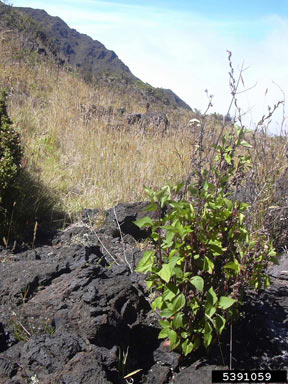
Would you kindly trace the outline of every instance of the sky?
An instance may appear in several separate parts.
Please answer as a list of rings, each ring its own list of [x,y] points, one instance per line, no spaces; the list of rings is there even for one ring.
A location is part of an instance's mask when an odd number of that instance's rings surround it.
[[[45,9],[50,15],[61,17],[70,27],[88,35],[104,44],[109,49],[113,50],[138,78],[156,87],[170,88],[194,109],[205,111],[208,102],[206,90],[213,95],[213,106],[210,111],[223,114],[227,113],[231,98],[229,86],[229,67],[227,57],[227,50],[231,51],[236,78],[240,70],[244,68],[238,99],[247,128],[253,128],[267,110],[288,94],[288,0],[204,0],[118,0],[17,0],[12,0],[7,2],[15,6]],[[285,108],[280,108],[270,126],[270,132],[279,133],[283,117],[286,113]]]

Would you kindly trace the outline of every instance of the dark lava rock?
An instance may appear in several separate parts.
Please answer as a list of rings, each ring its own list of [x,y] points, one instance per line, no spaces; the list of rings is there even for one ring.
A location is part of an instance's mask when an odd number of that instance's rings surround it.
[[[90,224],[91,220],[93,222],[97,216],[101,213],[100,210],[96,209],[84,209],[81,214],[83,222]]]
[[[5,331],[4,327],[2,323],[0,323],[0,353],[4,351],[6,348],[7,350],[7,335]]]
[[[272,265],[268,270],[269,271],[269,275],[276,279],[275,281],[279,280],[278,283],[279,285],[281,279],[282,281],[282,285],[283,283],[286,287],[285,280],[288,282],[288,257],[286,253],[279,258],[279,262],[278,266],[277,264]]]
[[[117,223],[118,220],[122,233],[131,235],[136,240],[142,239],[148,237],[150,233],[147,229],[141,229],[134,224],[133,222],[147,216],[151,217],[153,219],[157,218],[156,212],[148,212],[144,210],[151,202],[142,202],[138,203],[125,204],[121,203],[116,206],[116,207],[108,210],[106,219],[105,228],[108,227],[114,237],[119,237],[120,235],[119,227]]]
[[[96,231],[86,223],[71,226],[57,235],[51,245],[15,254],[2,250],[0,257],[0,384],[28,384],[35,376],[41,384],[123,383],[123,375],[141,369],[135,376],[135,383],[143,384],[192,383],[211,383],[211,369],[229,364],[229,329],[221,336],[221,347],[224,359],[223,363],[218,344],[212,346],[208,352],[199,351],[186,359],[181,359],[178,353],[168,351],[158,339],[159,327],[156,315],[151,310],[142,276],[133,271],[143,253],[135,244],[145,235],[132,222],[147,214],[142,210],[148,203],[120,204],[114,209],[108,211],[105,225]],[[288,271],[287,255],[283,255],[278,266],[273,266],[268,270],[271,277],[271,287],[258,293],[247,291],[243,307],[244,314],[240,321],[233,326],[233,369],[288,369],[288,315]],[[127,355],[127,363],[123,362],[123,355]]]
[[[16,254],[6,253],[0,265],[1,278],[0,283],[0,338],[1,342],[0,365],[0,375],[7,381],[25,383],[33,376],[37,376],[41,383],[63,383],[122,382],[118,367],[119,351],[125,352],[129,350],[128,362],[125,368],[128,372],[141,368],[147,369],[154,364],[153,351],[159,344],[157,337],[159,330],[150,319],[151,310],[143,289],[143,278],[132,272],[125,260],[140,252],[135,246],[136,242],[130,233],[120,238],[111,235],[110,231],[101,230],[97,233],[87,225],[72,226],[58,235],[52,246],[46,246]],[[129,204],[126,213],[119,214],[119,219],[127,224],[130,217],[137,218],[137,212],[133,215]],[[108,258],[107,253],[113,253],[114,260]]]
[[[18,369],[18,365],[10,360],[6,359],[2,357],[1,359],[0,357],[0,378],[4,376],[5,377],[11,378],[17,374]]]
[[[139,126],[140,129],[155,128],[162,133],[166,132],[169,125],[169,121],[166,114],[162,112],[147,112],[145,113],[131,113],[126,115],[126,118],[128,125],[135,125]]]
[[[169,347],[165,347],[163,342],[154,352],[153,355],[154,359],[157,364],[163,365],[171,367],[171,369],[175,370],[178,367],[179,363],[180,356],[179,354],[174,352],[170,352]]]
[[[192,366],[187,368],[183,370],[178,374],[176,375],[172,381],[173,384],[211,384],[212,380],[212,370],[215,370],[224,369],[223,367],[215,366],[212,365],[208,366],[204,366],[196,367],[192,365]]]
[[[155,364],[149,371],[145,379],[144,383],[147,384],[163,384],[167,383],[171,375],[171,370],[169,367]]]
[[[61,334],[48,335],[46,334],[37,336],[33,336],[27,341],[23,347],[21,355],[21,364],[32,372],[36,372],[41,370],[42,375],[45,374],[50,374],[60,369],[79,352],[85,349],[85,342],[81,338],[63,331]]]
[[[66,365],[64,373],[63,370],[60,375],[57,375],[54,379],[56,383],[63,384],[93,384],[97,383],[101,384],[112,383],[107,378],[106,374],[102,367],[101,363],[97,361],[94,356],[90,353],[80,352]]]

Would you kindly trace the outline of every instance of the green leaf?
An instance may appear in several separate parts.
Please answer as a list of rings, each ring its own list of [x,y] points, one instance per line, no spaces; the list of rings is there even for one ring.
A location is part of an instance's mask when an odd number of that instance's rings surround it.
[[[216,307],[210,304],[208,304],[205,309],[205,313],[211,318],[212,318],[216,311]]]
[[[133,222],[136,225],[140,228],[142,228],[146,226],[152,226],[153,224],[152,219],[150,217],[146,216],[138,220]]]
[[[144,186],[144,189],[147,195],[149,196],[150,200],[154,200],[155,192],[151,189],[148,187]]]
[[[146,285],[148,290],[149,290],[153,287],[154,283],[155,285],[154,280],[146,280]]]
[[[252,148],[252,144],[251,146],[247,141],[243,140],[240,142],[240,146],[241,145],[247,148]]]
[[[160,318],[159,323],[163,329],[169,327],[170,327],[170,322],[166,320],[161,320]]]
[[[215,326],[219,334],[221,335],[222,332],[225,326],[226,321],[225,320],[221,315],[217,314],[216,315],[214,321],[215,319]]]
[[[172,350],[178,347],[178,346],[180,342],[180,341],[177,334],[174,330],[169,330],[168,339],[169,337],[170,343],[170,350]]]
[[[213,255],[216,256],[222,255],[223,253],[226,249],[222,247],[222,245],[220,241],[214,240],[215,241],[210,240],[208,244],[209,248],[213,251]]]
[[[174,310],[169,308],[165,308],[165,309],[161,311],[160,316],[161,314],[161,317],[165,318],[169,318],[175,314],[175,311]]]
[[[168,231],[166,233],[166,238],[163,242],[162,247],[162,249],[165,249],[173,247],[173,239],[175,235],[175,233]]]
[[[163,195],[160,200],[160,205],[162,209],[166,204],[170,197],[171,196]]]
[[[210,325],[208,321],[205,323],[204,336],[204,345],[206,349],[210,344],[212,340],[212,335],[213,329],[211,325]]]
[[[178,267],[175,267],[174,270],[174,272],[176,276],[178,279],[182,279],[184,274],[182,268]]]
[[[230,165],[231,165],[232,161],[231,156],[227,154],[224,154],[225,161]]]
[[[168,232],[168,230],[174,233],[177,233],[177,230],[175,229],[175,225],[162,225],[161,228],[167,230]]]
[[[244,211],[248,209],[251,205],[252,204],[246,203],[241,203],[240,207],[241,211]]]
[[[218,307],[225,310],[226,309],[232,306],[236,301],[236,300],[229,297],[221,296],[219,300]]]
[[[268,288],[270,285],[270,280],[269,276],[264,276],[264,288]]]
[[[155,251],[145,251],[143,256],[139,263],[136,269],[137,272],[140,272],[145,273],[152,270],[152,267],[154,263]]]
[[[200,307],[200,305],[196,297],[195,297],[190,300],[189,307],[193,310],[194,314],[198,312],[197,311]]]
[[[171,275],[171,270],[169,264],[163,264],[161,270],[156,274],[159,275],[161,279],[165,281],[167,283],[168,283],[170,279],[172,274]]]
[[[193,343],[191,342],[187,339],[186,339],[182,345],[182,349],[185,356],[186,356],[192,352],[194,347]]]
[[[194,350],[196,350],[200,347],[201,343],[201,339],[199,335],[198,335],[194,338],[193,342],[194,340]]]
[[[168,200],[170,199],[170,187],[167,185],[162,188],[155,194],[156,198],[160,204],[161,208],[163,208]]]
[[[204,281],[202,277],[200,276],[193,276],[190,280],[190,282],[195,288],[201,292],[203,292],[204,285]]]
[[[168,301],[172,300],[175,296],[179,294],[179,288],[175,285],[176,284],[170,283],[166,285],[163,295],[165,301],[168,300]]]
[[[210,305],[214,306],[217,302],[218,299],[216,294],[213,288],[214,287],[210,287],[210,288],[207,293],[207,300]]]
[[[179,253],[171,251],[169,257],[169,263],[171,270],[172,271],[177,264],[181,263],[182,259],[183,258],[179,256]]]
[[[230,199],[224,198],[224,202],[227,208],[231,211],[232,211],[233,205],[233,203]]]
[[[226,265],[225,263],[224,269],[230,269],[235,270],[238,274],[240,271],[241,267],[238,261],[236,259],[235,261],[227,263]]]
[[[173,307],[174,313],[178,312],[179,311],[184,307],[186,302],[184,294],[181,293],[180,295],[173,300]]]
[[[158,296],[152,303],[151,305],[153,310],[154,310],[155,312],[156,308],[161,309],[163,304],[163,298],[162,296]]]
[[[191,202],[189,205],[189,206],[193,219],[195,215],[195,210],[193,205],[192,204]]]
[[[183,329],[183,317],[184,315],[180,312],[178,313],[174,316],[174,318],[172,322],[172,327],[175,329],[181,328],[182,327]]]
[[[277,254],[274,248],[271,248],[271,250],[269,250],[268,256],[273,256],[271,257],[276,256],[277,256]]]
[[[170,330],[168,329],[170,328],[163,328],[160,332],[158,336],[159,339],[167,338]]]
[[[213,272],[214,267],[214,263],[206,256],[204,256],[204,262],[203,269],[204,273],[206,271],[210,274],[214,273]]]
[[[145,207],[144,211],[148,212],[151,211],[157,211],[158,207],[157,203],[151,203],[146,207]]]
[[[172,260],[172,259],[176,259],[177,260],[176,264],[178,262],[179,258],[179,251],[178,253],[177,249],[172,249],[170,252],[169,258],[170,258],[169,264]]]
[[[181,182],[174,186],[173,187],[172,189],[176,192],[176,194],[183,188],[185,184],[184,182],[185,181]]]
[[[240,225],[242,225],[244,221],[245,215],[241,213],[239,215],[239,221]]]
[[[191,232],[191,229],[187,227],[185,227],[181,224],[179,220],[178,219],[175,226],[175,230],[176,228],[179,235],[180,235],[181,239],[185,239],[184,238],[189,232]]]
[[[181,332],[181,336],[184,340],[185,339],[189,337],[189,334],[186,332],[185,331]]]
[[[172,231],[167,231],[166,233],[166,237],[165,242],[167,246],[167,247],[171,247],[173,243],[173,238],[175,237],[175,233],[171,232]]]

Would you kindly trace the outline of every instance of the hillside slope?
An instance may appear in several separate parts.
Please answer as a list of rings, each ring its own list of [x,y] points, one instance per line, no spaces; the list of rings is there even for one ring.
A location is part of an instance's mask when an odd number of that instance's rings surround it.
[[[118,57],[114,51],[106,49],[104,45],[88,36],[70,28],[63,20],[58,17],[51,16],[43,10],[29,8],[13,7],[4,4],[0,2],[0,30],[11,29],[18,33],[21,33],[22,39],[26,41],[26,47],[38,53],[50,56],[58,63],[68,65],[76,70],[83,76],[86,81],[95,83],[119,89],[121,94],[124,91],[132,97],[137,99],[139,103],[143,106],[147,104],[159,104],[156,109],[181,108],[191,111],[191,108],[172,91],[159,88],[155,88],[146,83],[144,83],[132,74],[128,67]]]
[[[5,218],[9,229],[12,215],[17,233],[21,230],[18,225],[29,229],[28,238],[32,242],[35,222],[39,224],[36,235],[43,227],[43,210],[46,220],[57,221],[59,217],[58,212],[65,212],[68,221],[78,216],[83,208],[91,208],[106,209],[122,201],[137,201],[145,199],[143,184],[157,188],[168,181],[175,182],[185,175],[189,166],[189,150],[190,142],[177,127],[183,126],[192,116],[191,111],[179,107],[175,108],[164,104],[159,99],[151,104],[151,109],[158,111],[164,110],[170,122],[169,131],[165,137],[155,129],[145,133],[140,129],[139,125],[129,126],[127,116],[131,112],[145,112],[145,95],[140,93],[124,92],[119,85],[120,80],[114,75],[113,80],[96,84],[84,80],[80,75],[67,66],[59,65],[48,55],[39,55],[29,47],[32,43],[36,49],[38,42],[19,33],[6,31],[0,31],[0,88],[5,87],[8,92],[9,115],[21,135],[25,152],[22,164],[22,174],[14,193],[10,195],[6,206],[10,207]],[[7,238],[8,229],[3,235]]]
[[[0,236],[12,240],[11,227],[16,223],[29,231],[28,238],[31,243],[36,227],[38,236],[43,224],[43,210],[48,221],[56,222],[59,217],[58,212],[70,220],[81,217],[81,209],[88,208],[107,209],[120,202],[133,202],[147,199],[142,185],[156,189],[168,183],[172,184],[186,179],[197,164],[197,150],[200,139],[204,144],[204,157],[207,164],[213,153],[211,146],[220,135],[221,128],[218,117],[208,116],[202,130],[184,129],[188,121],[195,116],[192,111],[169,101],[162,91],[145,84],[126,71],[112,72],[93,71],[91,81],[62,60],[59,51],[62,45],[51,38],[31,16],[0,3],[0,88],[5,87],[8,92],[9,115],[20,133],[25,153],[22,163],[21,177],[4,209],[0,206],[0,211],[5,214],[6,229]],[[287,141],[280,138],[271,139],[264,133],[260,135],[250,135],[250,140],[253,144],[252,160],[253,180],[248,180],[261,210],[259,216],[254,205],[254,221],[261,223],[264,216],[260,194],[264,195],[265,206],[278,206],[275,183],[283,177],[283,191],[287,190],[285,182],[286,174],[282,177],[282,172],[287,166],[286,154]],[[150,112],[164,112],[171,123],[165,133],[153,126],[144,131],[140,125],[129,125],[128,116],[145,112],[148,101],[150,105]],[[204,116],[197,116],[202,122]],[[227,129],[232,127],[228,122]]]
[[[32,17],[38,24],[42,32],[43,30],[42,42],[48,42],[53,49],[56,56],[72,66],[80,69],[80,71],[85,73],[94,72],[109,71],[117,73],[124,73],[128,76],[136,79],[132,74],[129,69],[118,57],[113,51],[106,49],[104,45],[88,36],[80,33],[73,29],[69,28],[67,24],[60,18],[51,16],[44,10],[28,8],[15,8],[18,12],[24,13]]]

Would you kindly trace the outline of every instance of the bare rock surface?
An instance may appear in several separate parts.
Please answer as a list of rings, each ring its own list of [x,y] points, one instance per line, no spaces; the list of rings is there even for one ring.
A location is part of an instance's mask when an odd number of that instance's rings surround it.
[[[32,378],[42,384],[80,384],[125,383],[124,375],[142,369],[134,378],[134,383],[161,384],[211,383],[211,369],[221,369],[229,363],[230,330],[226,331],[221,340],[222,360],[219,345],[215,345],[208,351],[199,351],[186,360],[177,353],[169,351],[158,339],[159,327],[156,316],[151,310],[143,278],[133,271],[143,252],[137,246],[139,240],[147,237],[147,232],[140,232],[133,222],[148,213],[142,211],[148,203],[122,204],[106,212],[106,221],[100,229],[94,230],[84,218],[93,217],[93,210],[86,210],[83,215],[83,222],[72,226],[57,234],[51,244],[16,254],[3,250],[0,254],[0,384],[22,384],[33,383]],[[279,265],[270,267],[271,287],[258,293],[247,291],[243,307],[243,315],[240,321],[233,326],[233,367],[239,369],[288,369],[288,333],[287,329],[288,293],[288,261],[286,253],[280,259]],[[127,354],[127,364],[123,362]]]

